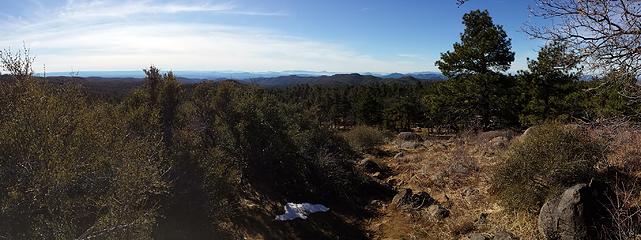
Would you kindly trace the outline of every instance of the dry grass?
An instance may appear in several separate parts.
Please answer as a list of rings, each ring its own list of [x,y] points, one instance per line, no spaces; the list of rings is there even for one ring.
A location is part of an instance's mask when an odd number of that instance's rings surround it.
[[[486,134],[478,134],[470,133],[448,139],[433,139],[425,142],[425,148],[405,153],[400,159],[384,158],[379,160],[388,166],[396,174],[391,177],[396,188],[412,188],[415,192],[425,191],[450,210],[450,216],[440,222],[431,219],[424,210],[418,211],[397,210],[390,207],[379,208],[380,215],[367,223],[367,227],[373,234],[373,239],[459,239],[470,233],[479,232],[492,234],[497,231],[508,231],[525,239],[536,239],[536,216],[524,214],[516,214],[503,210],[489,194],[491,170],[498,160],[497,156],[504,150],[513,137],[513,133],[499,131]],[[399,151],[392,145],[384,145],[386,151]],[[505,143],[496,143],[499,139]]]
[[[450,210],[450,216],[439,222],[430,218],[425,210],[398,210],[384,205],[378,208],[379,215],[366,222],[364,228],[369,229],[372,239],[465,239],[471,233],[482,233],[491,235],[498,231],[507,231],[522,239],[540,239],[537,230],[537,213],[507,211],[489,191],[492,186],[490,180],[494,169],[500,164],[507,149],[512,142],[519,141],[518,136],[511,132],[496,131],[484,133],[467,133],[448,139],[426,137],[425,148],[406,152],[402,158],[382,157],[376,161],[388,166],[394,174],[386,181],[398,188],[411,188],[414,192],[425,191]],[[597,164],[598,173],[606,177],[606,181],[614,182],[613,194],[605,204],[609,205],[610,217],[614,219],[613,223],[602,227],[608,231],[606,239],[641,239],[641,170],[641,128],[623,124],[608,124],[599,126],[578,126],[594,138],[598,138],[608,143],[606,158]],[[393,153],[399,151],[395,145],[389,144],[381,147],[385,150]],[[615,172],[620,179],[612,176],[610,172]]]

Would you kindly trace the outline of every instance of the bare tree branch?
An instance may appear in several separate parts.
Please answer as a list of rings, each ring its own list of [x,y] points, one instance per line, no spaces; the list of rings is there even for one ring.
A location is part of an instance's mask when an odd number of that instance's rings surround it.
[[[531,8],[531,13],[536,17],[551,20],[555,23],[550,26],[540,26],[529,24],[524,29],[530,36],[541,39],[562,41],[572,47],[585,61],[593,70],[605,73],[613,71],[625,71],[633,74],[637,77],[641,75],[641,5],[640,1],[620,0],[536,0],[536,7]]]
[[[30,49],[25,46],[27,45],[23,43],[23,49],[16,51],[12,51],[9,47],[9,49],[0,50],[0,67],[16,78],[19,82],[27,79],[33,76],[33,72],[32,65],[36,58],[32,57],[31,58]]]

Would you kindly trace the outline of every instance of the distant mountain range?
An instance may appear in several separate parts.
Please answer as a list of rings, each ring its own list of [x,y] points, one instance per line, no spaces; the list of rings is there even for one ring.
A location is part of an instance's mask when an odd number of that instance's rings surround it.
[[[327,85],[325,86],[333,85],[335,86],[342,85],[346,86],[353,85],[384,84],[415,84],[421,82],[430,82],[443,80],[439,78],[427,79],[419,79],[411,76],[393,77],[387,77],[387,78],[370,75],[363,75],[354,73],[352,74],[337,74],[329,76],[324,75],[320,76],[298,76],[294,75],[290,76],[284,76],[264,78],[256,78],[241,80],[238,81],[255,84],[266,87],[283,87],[295,85],[301,85],[305,84],[312,85]]]
[[[174,71],[176,76],[187,79],[200,80],[219,80],[223,79],[240,80],[259,79],[283,77],[315,77],[341,75],[351,75],[342,73],[320,71],[322,72],[312,71],[294,70],[292,71],[249,72],[235,71]],[[117,78],[144,78],[144,73],[141,71],[82,71],[77,73],[61,72],[52,72],[45,74],[48,76],[71,76],[86,77]],[[397,73],[375,73],[367,72],[360,75],[368,75],[381,78],[387,78],[398,79],[411,76],[417,79],[426,80],[444,80],[445,78],[442,74],[434,72]]]

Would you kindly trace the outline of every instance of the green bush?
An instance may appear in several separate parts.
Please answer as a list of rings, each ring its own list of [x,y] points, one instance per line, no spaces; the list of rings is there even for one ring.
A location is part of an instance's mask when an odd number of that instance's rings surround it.
[[[357,126],[349,131],[343,134],[344,137],[350,145],[354,148],[358,150],[365,150],[373,148],[380,145],[384,143],[386,138],[386,134],[380,130],[376,128],[367,126]]]
[[[577,183],[589,181],[595,174],[594,165],[603,158],[606,147],[605,143],[591,138],[586,132],[574,127],[564,126],[557,123],[550,123],[531,128],[532,129],[518,141],[511,146],[505,155],[502,163],[498,165],[493,176],[493,188],[500,200],[511,210],[527,210],[536,211],[541,207],[547,197],[558,193],[564,189]]]
[[[145,138],[133,137],[121,128],[120,115],[109,105],[88,105],[83,95],[73,86],[51,86],[29,79],[22,82],[3,85],[0,92],[0,180],[0,235],[10,239],[68,239],[98,237],[102,239],[151,239],[151,230],[158,216],[155,207],[155,198],[164,193],[167,183],[161,179],[161,157],[156,143]]]

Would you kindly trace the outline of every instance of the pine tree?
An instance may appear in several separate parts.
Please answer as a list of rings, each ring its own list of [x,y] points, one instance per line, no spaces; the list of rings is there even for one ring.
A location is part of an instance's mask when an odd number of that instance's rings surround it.
[[[443,53],[440,60],[435,63],[438,67],[449,79],[445,85],[449,94],[433,96],[440,99],[429,99],[430,102],[437,102],[446,108],[456,107],[459,114],[447,118],[455,119],[457,123],[445,123],[449,124],[456,124],[463,123],[469,127],[475,127],[486,129],[502,127],[516,121],[515,113],[509,103],[509,99],[513,93],[514,83],[513,79],[501,73],[509,69],[510,65],[514,60],[514,54],[511,50],[511,42],[501,25],[495,25],[488,11],[474,10],[464,15],[463,20],[465,27],[464,31],[461,35],[461,42],[453,45],[454,51]]]
[[[453,45],[453,52],[448,51],[441,54],[441,60],[437,61],[436,65],[444,75],[451,78],[471,74],[485,74],[495,72],[502,72],[508,70],[511,64],[514,60],[514,52],[511,51],[511,40],[500,25],[495,25],[488,11],[475,10],[464,15],[463,22],[465,29],[461,36],[461,42]]]
[[[521,72],[519,79],[521,85],[525,107],[520,116],[521,124],[530,125],[538,123],[546,119],[567,118],[572,114],[572,110],[574,103],[568,97],[573,93],[577,91],[579,79],[581,72],[579,66],[580,59],[568,51],[566,46],[558,42],[552,42],[541,49],[536,60],[529,60],[528,65],[528,70]]]

